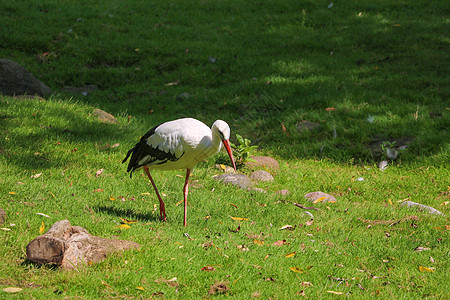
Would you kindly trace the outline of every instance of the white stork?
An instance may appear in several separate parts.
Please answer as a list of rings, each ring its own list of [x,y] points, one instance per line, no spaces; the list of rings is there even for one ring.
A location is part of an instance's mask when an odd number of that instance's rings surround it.
[[[186,169],[186,176],[183,190],[184,196],[184,225],[186,228],[188,184],[190,173],[194,169],[196,164],[210,156],[219,152],[223,143],[235,170],[236,168],[229,142],[230,134],[230,129],[227,123],[221,120],[216,120],[212,125],[211,129],[202,122],[192,118],[185,118],[163,123],[150,129],[133,148],[129,150],[125,158],[122,163],[126,162],[131,155],[127,170],[130,174],[130,179],[133,171],[141,167],[147,175],[153,186],[160,203],[160,218],[166,221],[165,205],[151,176],[149,170],[154,169],[169,170]]]

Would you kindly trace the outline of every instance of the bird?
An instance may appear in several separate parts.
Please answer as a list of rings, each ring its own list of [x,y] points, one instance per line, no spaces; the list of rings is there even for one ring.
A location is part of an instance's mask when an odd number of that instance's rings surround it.
[[[162,123],[150,129],[140,140],[135,146],[128,151],[125,158],[121,163],[125,163],[130,158],[127,169],[131,178],[134,171],[142,167],[151,182],[160,203],[160,218],[166,222],[166,217],[165,206],[160,194],[152,177],[149,171],[154,169],[167,170],[186,169],[186,175],[183,189],[184,201],[184,217],[183,226],[187,227],[187,202],[189,178],[197,163],[219,152],[223,145],[232,163],[234,169],[236,172],[236,166],[230,146],[230,127],[224,120],[216,120],[210,128],[205,124],[197,119],[189,118],[182,118]]]

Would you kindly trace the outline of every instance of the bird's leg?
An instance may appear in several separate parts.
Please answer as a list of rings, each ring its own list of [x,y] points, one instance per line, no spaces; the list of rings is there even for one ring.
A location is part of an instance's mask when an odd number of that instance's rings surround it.
[[[187,215],[187,204],[188,186],[189,178],[191,170],[189,169],[187,169],[186,174],[185,182],[183,190],[184,198],[184,227],[186,227]]]
[[[147,175],[151,182],[159,200],[160,204],[160,218],[165,221],[166,221],[166,217],[165,206],[163,201],[160,195],[155,183],[150,174],[148,166],[144,165],[143,168],[144,171]]]

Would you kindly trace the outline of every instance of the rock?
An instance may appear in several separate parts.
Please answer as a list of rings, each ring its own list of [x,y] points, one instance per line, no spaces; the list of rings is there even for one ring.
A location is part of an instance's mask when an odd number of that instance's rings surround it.
[[[258,181],[269,182],[274,180],[273,176],[268,172],[263,170],[259,170],[252,173],[251,172],[250,179],[254,181]]]
[[[67,270],[73,269],[80,265],[86,265],[99,262],[105,259],[110,253],[132,249],[136,249],[141,246],[135,242],[120,240],[115,240],[102,238],[90,235],[86,229],[78,226],[71,226],[69,220],[64,220],[54,223],[46,233],[36,238],[29,243],[26,248],[27,259],[32,262],[40,264],[53,264]]]
[[[117,119],[112,115],[104,111],[99,109],[95,109],[93,113],[93,115],[97,116],[100,121],[104,123],[118,123]]]
[[[276,194],[284,196],[290,194],[290,191],[286,189],[283,189],[278,191],[277,190]]]
[[[87,96],[88,94],[93,92],[98,89],[98,86],[93,84],[88,84],[90,85],[85,85],[81,87],[66,86],[61,90],[66,93],[75,94],[80,94],[84,96]]]
[[[225,173],[235,173],[235,169],[234,171],[233,167],[221,164],[217,164],[216,163],[215,168],[220,170],[224,172]]]
[[[177,99],[178,100],[185,100],[190,98],[192,96],[189,93],[185,92],[180,94],[176,97]]]
[[[217,175],[213,177],[215,179],[221,181],[225,183],[230,183],[239,187],[243,189],[248,189],[252,185],[251,181],[247,176],[243,174],[239,174],[225,173],[226,174]]]
[[[305,197],[306,198],[312,202],[315,203],[321,202],[322,203],[328,202],[333,203],[337,202],[336,198],[334,196],[324,193],[320,191],[316,191],[318,192],[314,192],[306,194]]]
[[[253,169],[260,168],[266,168],[270,170],[277,171],[279,168],[279,163],[274,159],[270,157],[266,156],[252,156],[249,158],[253,161],[249,161],[244,164],[249,168]]]
[[[17,63],[8,59],[0,59],[0,93],[6,95],[12,96],[17,95],[38,95],[44,97],[49,96],[52,92],[50,88],[42,82],[34,77],[30,72]]]
[[[388,161],[386,160],[384,160],[380,162],[378,166],[381,171],[384,171],[388,166]]]
[[[320,130],[322,126],[318,123],[311,122],[306,120],[303,120],[297,123],[297,129],[300,133],[307,132],[319,131]]]
[[[0,225],[5,223],[6,219],[6,213],[0,206]]]
[[[437,210],[432,207],[424,205],[411,201],[406,201],[402,203],[401,206],[407,206],[408,208],[413,207],[417,207],[418,209],[427,211],[431,214],[435,214],[445,216],[445,214],[444,214],[438,210]]]

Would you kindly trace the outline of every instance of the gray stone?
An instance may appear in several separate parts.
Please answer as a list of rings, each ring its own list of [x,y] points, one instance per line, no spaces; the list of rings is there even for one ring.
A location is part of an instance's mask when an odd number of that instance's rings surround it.
[[[249,168],[253,169],[260,168],[266,168],[270,170],[277,171],[279,168],[279,163],[274,159],[270,157],[266,156],[251,156],[250,159],[251,161],[246,162],[245,165]]]
[[[0,225],[4,223],[5,223],[6,219],[6,213],[0,206]]]
[[[306,194],[305,197],[307,199],[314,203],[316,201],[322,203],[328,202],[332,203],[337,202],[337,199],[333,196],[320,191],[316,191],[318,192],[314,192]],[[318,200],[320,201],[317,201]]]
[[[189,93],[185,92],[180,94],[176,97],[177,99],[178,100],[185,100],[190,98],[192,96]]]
[[[318,131],[320,130],[322,126],[318,123],[311,122],[306,120],[303,120],[297,123],[297,130],[302,133],[303,132],[307,132]]]
[[[93,113],[94,116],[98,116],[97,117],[101,122],[106,123],[118,123],[117,119],[112,115],[104,111],[99,109],[95,109]]]
[[[435,214],[445,216],[445,214],[444,214],[438,210],[435,209],[435,208],[421,204],[411,201],[406,201],[402,203],[401,206],[405,206],[409,208],[413,207],[417,207],[418,209],[426,211],[431,214]]]
[[[235,173],[235,169],[234,171],[233,167],[221,164],[217,164],[216,163],[215,168],[220,170],[225,173]]]
[[[251,181],[247,176],[243,174],[239,174],[225,173],[226,174],[217,175],[213,177],[215,179],[221,181],[225,183],[230,183],[243,189],[248,189],[252,185]]]
[[[38,95],[44,97],[49,96],[52,92],[50,88],[41,81],[37,79],[28,71],[23,67],[17,63],[8,59],[0,59],[0,93],[6,95],[12,96],[17,95]]]
[[[269,182],[274,180],[273,176],[268,172],[263,170],[259,170],[250,174],[250,179],[254,181],[256,181]]]

